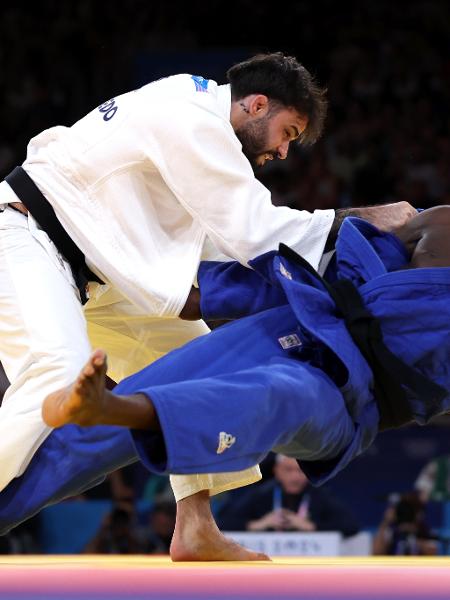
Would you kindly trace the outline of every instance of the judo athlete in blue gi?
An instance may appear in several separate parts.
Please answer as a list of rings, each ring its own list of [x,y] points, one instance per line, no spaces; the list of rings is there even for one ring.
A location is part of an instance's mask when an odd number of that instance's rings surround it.
[[[371,444],[380,428],[397,427],[413,420],[424,425],[434,416],[450,411],[450,267],[449,227],[450,207],[440,207],[422,212],[392,236],[356,218],[346,219],[339,233],[333,266],[324,281],[287,246],[252,260],[253,272],[235,263],[203,263],[199,275],[202,314],[205,319],[238,319],[172,352],[119,384],[112,393],[104,389],[105,355],[97,350],[72,387],[48,396],[42,414],[49,425],[57,427],[36,454],[26,472],[0,493],[0,527],[4,531],[51,503],[91,486],[108,472],[140,458],[154,473],[191,473],[241,470],[261,461],[271,449],[296,458],[313,484],[326,482]]]

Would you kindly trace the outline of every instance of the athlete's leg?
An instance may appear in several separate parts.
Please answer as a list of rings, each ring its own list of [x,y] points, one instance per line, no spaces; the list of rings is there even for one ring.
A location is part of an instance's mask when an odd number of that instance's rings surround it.
[[[27,217],[8,207],[0,213],[0,306],[1,310],[0,331],[0,359],[11,384],[5,394],[0,411],[0,490],[24,471],[36,450],[52,430],[42,419],[41,406],[45,396],[53,390],[69,384],[77,374],[89,355],[90,348],[85,329],[85,321],[70,270],[44,232],[38,229],[33,219]]]
[[[86,427],[98,425],[117,425],[143,432],[142,438],[136,433],[138,451],[154,471],[194,472],[196,462],[202,471],[208,472],[208,460],[218,472],[222,463],[230,462],[232,466],[246,464],[254,454],[262,459],[272,447],[287,444],[302,431],[305,442],[305,457],[309,458],[315,447],[324,446],[322,439],[317,445],[314,436],[322,437],[331,418],[339,435],[327,435],[327,452],[336,455],[340,445],[340,437],[345,436],[348,428],[347,419],[338,418],[345,407],[342,396],[332,382],[318,369],[296,361],[284,360],[207,379],[199,379],[149,387],[142,391],[131,376],[127,382],[133,394],[118,394],[105,388],[106,356],[102,350],[95,350],[73,384],[47,396],[42,407],[43,420],[52,427],[74,424]],[[148,442],[154,433],[159,437],[158,442],[165,446],[166,465],[162,466],[148,452]],[[322,414],[324,402],[330,406],[326,416]],[[330,440],[337,440],[337,449]],[[259,419],[257,428],[255,418],[258,414]]]
[[[105,388],[105,378],[107,367],[105,353],[101,350],[96,350],[90,357],[73,384],[47,396],[43,404],[42,413],[45,422],[52,427],[60,427],[67,424],[76,424],[82,426],[107,425],[118,425],[132,429],[141,429],[153,431],[160,431],[158,419],[152,404],[144,394],[117,395]]]
[[[73,423],[85,426],[93,426],[99,424],[120,425],[131,428],[160,431],[159,423],[151,401],[143,394],[134,394],[123,396],[117,395],[105,389],[106,360],[103,351],[95,351],[73,385],[47,396],[43,406],[43,417],[47,424],[57,427]],[[211,511],[209,490],[205,490],[187,496],[177,504],[177,519],[170,551],[173,561],[190,560],[268,560],[267,556],[246,549],[222,535],[217,526]]]
[[[142,438],[134,434],[142,459],[155,471],[193,472],[198,471],[223,470],[223,465],[238,470],[256,459],[261,459],[272,446],[289,443],[294,435],[302,441],[302,455],[306,460],[332,458],[350,443],[354,430],[342,397],[330,380],[320,370],[290,359],[273,344],[273,335],[277,341],[276,322],[281,321],[283,328],[289,327],[289,315],[282,313],[268,318],[254,319],[217,336],[210,336],[201,343],[196,342],[167,358],[153,365],[127,380],[116,389],[126,397],[120,400],[132,405],[127,392],[142,399],[139,393],[143,391],[152,407],[156,407],[162,423],[164,439],[159,434],[155,436],[143,431]],[[252,345],[252,333],[259,342],[256,352],[243,355],[230,341],[230,336]],[[179,370],[190,372],[195,379],[163,385],[165,381],[170,381],[170,373],[175,366],[175,380],[179,380]],[[104,417],[128,425],[128,420],[117,421],[118,410],[114,408],[111,414],[105,413]],[[232,348],[237,350],[234,366],[230,353]],[[156,382],[154,387],[142,389],[149,381]],[[233,370],[245,364],[251,368],[239,371]],[[225,371],[223,375],[213,376],[214,370]],[[160,451],[165,439],[166,456]],[[211,367],[215,355],[222,357]],[[251,364],[256,357],[256,363],[266,363],[256,367]],[[222,433],[227,443],[220,445]],[[205,363],[205,351],[211,360]],[[98,422],[98,413],[94,413],[94,421]],[[196,377],[200,372],[206,379]],[[154,454],[159,446],[158,459]],[[191,418],[186,418],[187,409]]]
[[[171,545],[170,554],[173,561],[208,561],[212,560],[229,561],[241,561],[270,560],[265,554],[250,551],[224,536],[218,528],[211,511],[209,490],[205,490],[189,496],[178,503],[175,529]]]
[[[81,427],[74,425],[69,425],[59,428],[53,429],[38,449],[22,475],[13,479],[0,493],[0,535],[4,534],[22,522],[36,514],[45,507],[80,494],[104,481],[107,474],[139,460],[132,441],[130,430],[122,427]]]
[[[171,475],[170,479],[177,506],[177,516],[176,525],[171,547],[171,555],[173,560],[204,560],[206,552],[210,560],[224,560],[223,556],[228,555],[230,560],[238,560],[236,556],[243,556],[242,560],[253,560],[248,551],[241,547],[238,548],[222,535],[215,522],[211,509],[210,498],[214,495],[259,481],[262,477],[261,472],[258,465],[243,470],[232,472]],[[197,550],[199,558],[193,558],[193,549]],[[203,518],[193,518],[193,515],[198,515]],[[196,527],[191,526],[195,521]]]

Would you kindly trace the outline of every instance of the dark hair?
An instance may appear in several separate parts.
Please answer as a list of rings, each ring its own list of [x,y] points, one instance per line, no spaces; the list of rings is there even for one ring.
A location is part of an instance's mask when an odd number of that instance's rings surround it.
[[[276,53],[258,54],[231,67],[227,72],[227,78],[231,85],[232,100],[239,100],[251,94],[264,94],[270,99],[287,108],[293,108],[301,115],[307,117],[308,121],[307,127],[300,137],[300,141],[305,144],[314,144],[322,133],[327,109],[326,89],[320,87],[310,73],[299,63],[295,57],[284,55],[281,51]]]
[[[118,507],[115,507],[111,513],[111,524],[118,525],[127,525],[131,522],[131,517],[130,513],[126,510]]]
[[[395,515],[397,524],[404,523],[414,523],[420,518],[425,506],[418,496],[416,492],[403,493],[395,507]]]

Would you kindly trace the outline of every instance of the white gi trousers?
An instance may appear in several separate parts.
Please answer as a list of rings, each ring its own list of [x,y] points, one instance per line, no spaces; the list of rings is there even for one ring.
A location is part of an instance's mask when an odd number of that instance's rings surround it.
[[[117,381],[144,366],[170,350],[208,331],[204,322],[191,322],[168,318],[149,318],[107,286],[94,287],[92,298],[83,310],[70,268],[46,233],[42,231],[31,216],[25,216],[6,205],[0,206],[0,359],[11,384],[5,394],[0,411],[0,491],[14,478],[23,473],[37,449],[52,430],[42,421],[41,406],[46,395],[72,383],[87,360],[91,351],[85,316],[89,321],[89,333],[94,347],[104,348],[108,353],[111,377]],[[233,473],[172,476],[171,481],[177,501],[207,488],[213,494],[253,482],[260,478],[259,467],[241,472]]]
[[[11,385],[6,391],[0,411],[0,490],[24,471],[36,450],[52,430],[42,421],[41,410],[42,402],[47,394],[72,383],[89,356],[90,350],[84,315],[70,268],[62,259],[47,235],[37,227],[36,222],[9,207],[1,206],[0,220],[0,358]]]

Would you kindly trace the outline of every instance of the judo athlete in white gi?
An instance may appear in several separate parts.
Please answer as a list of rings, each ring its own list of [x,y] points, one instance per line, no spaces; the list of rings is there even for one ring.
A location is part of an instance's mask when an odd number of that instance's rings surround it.
[[[177,75],[153,83],[105,102],[71,127],[54,127],[36,136],[29,143],[26,160],[0,184],[0,307],[0,359],[11,383],[0,410],[0,490],[25,471],[35,453],[52,429],[42,421],[41,408],[44,397],[55,389],[71,384],[91,353],[82,304],[86,301],[86,282],[95,281],[106,283],[115,295],[132,306],[132,316],[169,320],[176,338],[165,346],[173,347],[208,330],[203,324],[193,325],[186,334],[171,324],[181,313],[194,281],[207,237],[218,251],[246,265],[252,257],[271,250],[283,241],[317,267],[336,214],[331,210],[311,213],[272,206],[269,191],[253,175],[252,164],[260,166],[275,157],[285,158],[291,141],[313,142],[321,131],[325,108],[323,93],[306,70],[293,59],[277,54],[253,58],[229,70],[230,85],[221,86],[195,75]],[[101,308],[110,328],[123,331],[124,321],[115,324],[112,304],[105,302]],[[406,204],[399,207],[394,219],[406,220],[412,209]],[[102,302],[101,290],[92,300]],[[224,487],[219,475],[218,488]],[[95,307],[90,314],[95,322]]]

